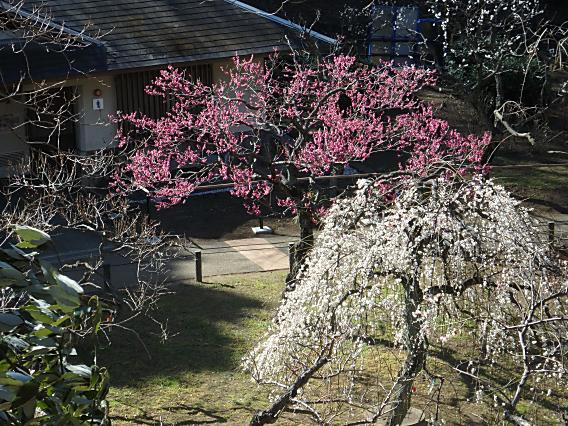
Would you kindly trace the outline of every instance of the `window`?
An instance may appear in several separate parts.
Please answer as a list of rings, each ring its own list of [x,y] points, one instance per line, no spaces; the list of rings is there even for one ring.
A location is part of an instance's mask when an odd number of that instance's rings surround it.
[[[372,58],[395,59],[412,57],[416,47],[420,41],[418,24],[419,20],[419,8],[415,6],[399,6],[381,5],[376,7],[373,23],[371,27],[368,48],[368,55]]]
[[[117,101],[117,110],[125,113],[129,113],[137,111],[155,119],[163,116],[169,109],[172,105],[168,101],[156,96],[151,96],[145,93],[145,89],[159,74],[159,70],[145,70],[147,71],[132,72],[120,74],[115,77],[115,82]],[[196,80],[198,79],[209,86],[212,82],[212,67],[209,63],[202,65],[195,65],[179,68],[183,69]]]

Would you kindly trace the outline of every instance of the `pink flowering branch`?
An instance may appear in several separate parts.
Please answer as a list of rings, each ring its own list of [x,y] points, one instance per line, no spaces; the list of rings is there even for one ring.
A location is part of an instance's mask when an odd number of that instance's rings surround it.
[[[121,176],[121,184],[144,188],[165,200],[164,205],[179,203],[200,185],[226,181],[234,183],[233,194],[246,200],[253,213],[260,214],[259,206],[275,190],[278,205],[296,209],[321,210],[316,197],[306,195],[314,191],[313,186],[297,183],[297,176],[315,177],[337,172],[352,161],[365,161],[374,153],[391,150],[401,153],[400,168],[420,174],[432,163],[443,160],[455,163],[460,170],[479,169],[489,137],[464,136],[451,129],[445,121],[434,118],[431,110],[416,95],[424,87],[436,83],[433,72],[413,67],[397,67],[387,62],[374,67],[357,64],[353,56],[335,56],[322,60],[316,67],[297,62],[288,64],[275,55],[271,67],[253,59],[234,58],[233,66],[225,70],[226,80],[216,82],[210,87],[172,67],[162,71],[159,76],[146,90],[148,94],[160,97],[173,106],[163,118],[155,119],[139,114],[128,114],[120,117],[120,121],[127,123],[134,129],[127,134],[118,133],[121,145],[144,142],[131,156]]]

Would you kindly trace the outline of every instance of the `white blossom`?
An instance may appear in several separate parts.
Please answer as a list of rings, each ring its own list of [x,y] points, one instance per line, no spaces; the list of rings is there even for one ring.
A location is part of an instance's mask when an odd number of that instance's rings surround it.
[[[332,423],[336,415],[367,417],[373,412],[379,417],[394,405],[391,393],[396,387],[397,376],[390,378],[383,369],[390,363],[400,363],[393,371],[402,368],[402,359],[416,348],[435,344],[444,346],[465,335],[490,363],[504,356],[522,368],[527,358],[526,344],[530,346],[531,361],[540,360],[544,366],[537,370],[531,366],[530,376],[543,375],[550,379],[555,374],[566,373],[565,355],[568,332],[564,321],[549,321],[545,318],[561,316],[566,307],[566,284],[559,276],[562,266],[550,252],[549,246],[527,211],[501,187],[477,177],[469,182],[458,183],[441,179],[431,182],[408,183],[392,203],[386,203],[371,182],[360,182],[355,195],[334,204],[300,275],[295,290],[287,294],[267,335],[244,360],[244,365],[256,381],[273,386],[274,401],[309,371],[311,377],[290,404],[308,409],[318,421]],[[474,377],[480,372],[474,359],[461,369]],[[492,383],[486,381],[476,395],[477,402],[491,390]],[[511,386],[513,406],[517,403],[515,387]],[[524,375],[514,382],[524,386]],[[395,344],[394,350],[383,344],[388,341]],[[322,398],[334,403],[313,403]],[[320,364],[316,373],[309,369]],[[408,327],[418,327],[417,333]]]

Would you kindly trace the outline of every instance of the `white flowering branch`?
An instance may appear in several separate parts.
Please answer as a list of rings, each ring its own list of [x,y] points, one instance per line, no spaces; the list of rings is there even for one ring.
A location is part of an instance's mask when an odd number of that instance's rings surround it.
[[[317,424],[373,424],[380,420],[389,425],[401,424],[411,406],[415,380],[426,371],[430,380],[442,382],[448,379],[432,365],[427,366],[432,346],[451,347],[461,338],[468,338],[468,346],[478,348],[479,354],[451,367],[469,377],[478,389],[477,399],[493,404],[492,396],[502,416],[520,425],[527,421],[516,411],[528,385],[552,386],[565,378],[567,363],[565,351],[568,341],[566,265],[556,257],[526,211],[501,187],[479,178],[469,181],[446,179],[405,179],[402,189],[390,203],[376,184],[363,181],[354,196],[336,203],[325,220],[324,227],[298,279],[297,288],[283,301],[270,331],[243,363],[257,382],[273,388],[271,408],[256,414],[251,424],[258,425],[275,422],[284,410],[310,416]],[[506,363],[521,373],[503,386],[491,372],[492,363]]]

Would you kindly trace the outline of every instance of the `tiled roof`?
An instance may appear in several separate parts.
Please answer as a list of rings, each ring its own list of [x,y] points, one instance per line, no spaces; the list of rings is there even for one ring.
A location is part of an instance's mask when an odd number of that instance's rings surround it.
[[[43,3],[50,10],[54,20],[77,31],[88,25],[90,33],[99,30],[107,35],[102,38],[107,54],[107,70],[115,70],[137,68],[167,64],[198,61],[229,57],[233,55],[270,52],[275,48],[287,49],[286,36],[293,37],[293,30],[242,8],[226,0],[25,0],[24,5],[28,10]]]

